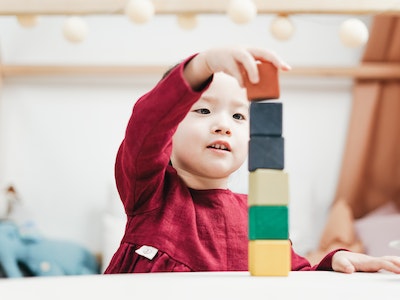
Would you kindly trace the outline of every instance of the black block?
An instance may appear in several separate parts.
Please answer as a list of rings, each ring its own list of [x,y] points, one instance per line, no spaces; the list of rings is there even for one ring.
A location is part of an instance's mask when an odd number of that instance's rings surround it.
[[[252,102],[250,106],[250,136],[282,136],[282,102]]]
[[[253,171],[257,169],[275,169],[284,170],[284,137],[259,136],[255,136],[250,138],[249,145],[248,168],[249,171]]]

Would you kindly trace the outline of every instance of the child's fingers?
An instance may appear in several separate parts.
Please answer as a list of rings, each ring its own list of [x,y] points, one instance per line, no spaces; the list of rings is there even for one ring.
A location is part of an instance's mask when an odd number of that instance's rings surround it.
[[[332,263],[332,267],[334,271],[345,273],[349,273],[348,274],[352,273],[356,271],[354,265],[346,258],[338,258],[340,259],[336,259],[335,262]]]
[[[355,253],[343,251],[338,251],[334,256],[332,262],[332,268],[336,271],[347,273],[351,273],[355,271],[362,272],[377,272],[381,270],[385,270],[391,272],[399,274],[400,272],[400,257],[395,256],[373,257],[363,254],[359,253]]]
[[[243,76],[247,76],[251,83],[256,84],[259,82],[259,77],[257,65],[258,61],[271,61],[279,70],[289,70],[290,66],[282,60],[274,53],[262,48],[237,48],[217,48],[208,50],[205,55],[206,59],[206,64],[211,73],[222,71],[236,78],[241,86],[243,86]]]
[[[259,81],[259,76],[257,67],[256,62],[253,56],[247,51],[237,51],[233,53],[234,64],[230,66],[230,74],[235,77],[238,81],[239,85],[243,87],[244,83],[244,76],[248,77],[251,82],[256,83]]]
[[[241,71],[237,65],[231,69],[229,73],[230,73],[230,75],[236,78],[240,86],[243,87],[244,84],[243,75]]]
[[[380,265],[380,269],[384,269],[384,270],[399,274],[400,272],[400,257],[396,256],[385,256],[381,258],[379,258]]]
[[[235,72],[237,76],[234,77],[240,78],[239,82],[242,86],[243,85],[243,81],[242,76],[244,76],[243,71],[241,68],[241,66],[244,70],[246,75],[252,83],[256,83],[259,81],[259,77],[257,65],[257,61],[256,61],[254,56],[249,51],[245,50],[246,51],[238,51],[234,53],[234,60],[240,64],[235,64],[236,66]]]
[[[259,48],[249,48],[244,51],[240,51],[235,54],[237,55],[236,60],[240,62],[247,74],[248,79],[251,83],[255,84],[259,82],[259,77],[257,65],[257,61],[269,61],[274,64],[277,68],[279,70],[287,71],[291,69],[291,67],[274,53],[265,49]]]
[[[263,60],[269,61],[275,65],[278,69],[285,71],[287,71],[291,69],[291,67],[277,55],[274,53],[265,49],[255,48],[251,48],[247,50],[255,57],[255,58]]]

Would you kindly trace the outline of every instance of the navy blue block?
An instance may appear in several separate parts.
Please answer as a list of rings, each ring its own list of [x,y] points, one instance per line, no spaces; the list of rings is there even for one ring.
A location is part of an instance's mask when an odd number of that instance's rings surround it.
[[[282,136],[282,102],[252,102],[250,106],[250,136],[256,136],[260,135],[267,136]]]
[[[248,168],[249,171],[253,171],[257,169],[275,169],[284,170],[284,137],[259,136],[255,136],[250,138],[249,145]]]

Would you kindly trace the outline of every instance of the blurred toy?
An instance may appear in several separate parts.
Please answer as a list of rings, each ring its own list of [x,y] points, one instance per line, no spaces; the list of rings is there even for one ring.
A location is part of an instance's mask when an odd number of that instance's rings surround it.
[[[52,276],[71,275],[98,274],[100,270],[99,264],[95,256],[82,246],[71,242],[45,239],[37,235],[21,235],[19,228],[16,224],[10,221],[0,221],[0,263],[5,276],[13,278],[20,277],[24,277],[24,273],[21,270],[21,265],[28,270],[31,276]]]

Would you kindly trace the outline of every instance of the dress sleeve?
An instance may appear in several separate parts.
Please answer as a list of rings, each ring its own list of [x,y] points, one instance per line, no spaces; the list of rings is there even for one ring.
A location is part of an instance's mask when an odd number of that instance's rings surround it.
[[[209,82],[201,92],[193,91],[184,78],[183,71],[184,65],[195,56],[191,56],[173,69],[150,91],[139,99],[134,106],[124,137],[117,154],[115,166],[115,177],[118,190],[127,214],[131,215],[134,209],[138,210],[147,199],[155,198],[157,193],[161,193],[166,169],[169,163],[172,146],[172,137],[180,121],[184,118],[191,107],[199,98],[204,90],[208,87]],[[154,209],[150,206],[145,209]]]

